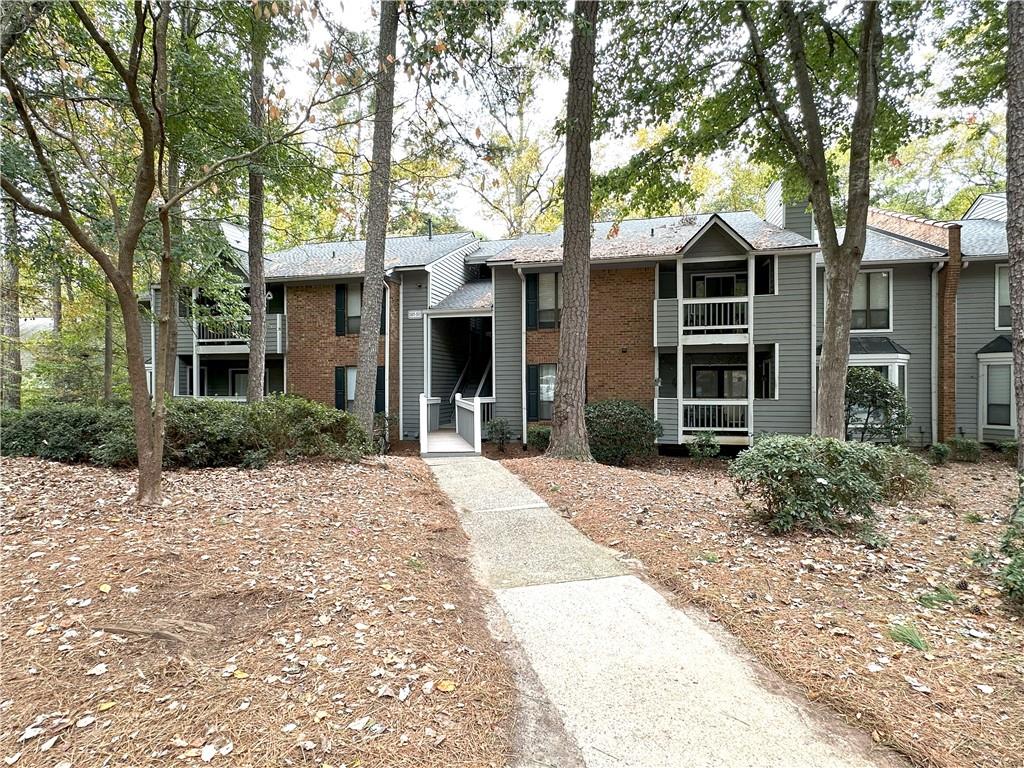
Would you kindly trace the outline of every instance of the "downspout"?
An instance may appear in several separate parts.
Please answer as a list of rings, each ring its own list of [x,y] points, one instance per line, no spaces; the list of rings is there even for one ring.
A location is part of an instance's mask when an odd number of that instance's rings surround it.
[[[404,275],[398,275],[399,285],[399,308],[398,331],[399,360],[398,367],[399,384],[398,395],[399,433],[400,439],[405,439],[403,404],[404,396],[403,388],[404,384],[403,336],[404,322]]]
[[[526,345],[527,341],[526,326],[526,305],[525,276],[521,268],[516,268],[521,282],[521,397],[522,431],[522,443],[524,450],[527,446],[527,397],[526,386],[527,370]]]
[[[810,434],[814,434],[816,430],[817,396],[817,270],[816,253],[811,253],[810,258],[810,371],[810,413],[811,417]]]
[[[938,281],[939,273],[945,266],[945,262],[940,262],[932,266],[931,275],[931,406],[931,439],[933,443],[937,441],[938,431],[938,377],[939,373],[938,356],[938,334],[939,330],[938,315]]]

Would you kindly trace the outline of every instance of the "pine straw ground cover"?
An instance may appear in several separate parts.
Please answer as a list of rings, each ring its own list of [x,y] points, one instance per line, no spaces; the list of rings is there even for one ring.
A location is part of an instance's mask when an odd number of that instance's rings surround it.
[[[736,495],[721,461],[698,467],[687,460],[662,458],[646,469],[627,469],[538,458],[504,462],[586,535],[641,562],[651,579],[669,589],[681,602],[697,605],[730,629],[763,661],[803,688],[810,698],[827,701],[854,722],[923,765],[1018,768],[1024,764],[1024,621],[1007,610],[1001,599],[989,553],[996,549],[1015,490],[1014,472],[1007,463],[964,464],[933,468],[936,490],[923,501],[879,509],[878,530],[892,543],[876,552],[855,539],[795,534],[781,537],[768,534]],[[921,651],[889,636],[897,626],[915,627],[929,647]]]
[[[0,616],[3,653],[0,722],[0,757],[17,766],[316,766],[484,766],[505,764],[513,689],[509,674],[486,628],[479,595],[470,584],[463,534],[445,498],[419,460],[393,458],[359,465],[328,463],[274,464],[262,471],[216,470],[166,473],[167,503],[162,509],[140,510],[132,503],[133,473],[23,459],[3,459],[3,551]]]

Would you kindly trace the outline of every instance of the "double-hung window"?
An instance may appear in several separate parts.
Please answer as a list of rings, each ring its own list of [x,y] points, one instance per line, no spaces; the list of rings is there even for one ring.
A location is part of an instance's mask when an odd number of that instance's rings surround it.
[[[878,271],[863,271],[858,274],[854,287],[851,329],[856,330],[891,330],[891,273],[888,269]]]
[[[356,393],[357,366],[336,366],[335,371],[335,407],[340,410],[351,410],[354,405]],[[385,389],[384,366],[378,366],[376,370],[376,377],[374,411],[378,413],[385,411]]]
[[[532,421],[539,420],[548,420],[552,419],[556,372],[556,364],[527,365],[527,418]]]
[[[360,329],[361,309],[361,285],[357,283],[337,283],[335,297],[335,314],[336,336],[357,335]]]
[[[560,274],[552,272],[530,274],[526,275],[526,320],[528,329],[552,329],[558,327],[562,301],[560,279]]]
[[[985,418],[987,426],[1013,427],[1012,386],[1012,366],[1008,364],[987,364]]]
[[[1011,328],[1011,317],[1009,283],[1009,267],[1005,265],[1000,265],[996,267],[996,328],[1002,330]]]

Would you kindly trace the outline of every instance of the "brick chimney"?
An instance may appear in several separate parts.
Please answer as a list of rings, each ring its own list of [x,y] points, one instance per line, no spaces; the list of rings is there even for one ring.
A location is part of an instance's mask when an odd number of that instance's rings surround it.
[[[867,226],[944,249],[949,259],[938,275],[938,376],[937,387],[938,433],[935,438],[939,443],[955,436],[956,414],[956,299],[962,266],[961,243],[961,227],[959,223],[936,221],[916,216],[870,208],[868,216]]]

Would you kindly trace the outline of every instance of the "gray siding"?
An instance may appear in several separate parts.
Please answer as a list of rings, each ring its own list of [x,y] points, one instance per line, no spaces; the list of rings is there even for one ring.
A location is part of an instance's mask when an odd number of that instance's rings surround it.
[[[778,363],[776,400],[755,400],[753,422],[755,433],[776,432],[807,434],[811,432],[811,367],[814,363],[811,356],[811,256],[778,256],[776,260],[777,295],[754,296],[753,329],[755,344],[778,344]]]
[[[657,414],[657,419],[662,428],[662,435],[656,440],[660,443],[676,444],[678,440],[678,401],[674,398],[659,398],[656,400]]]
[[[505,419],[509,423],[513,437],[522,437],[523,403],[522,378],[522,363],[524,351],[522,347],[522,285],[520,277],[511,267],[500,266],[493,269],[494,295],[494,310],[493,327],[495,356],[494,361],[494,394],[496,400],[493,413],[495,418]]]
[[[436,261],[430,265],[430,292],[429,303],[431,307],[435,306],[452,292],[464,284],[465,276],[464,257],[460,255],[450,254]]]
[[[931,263],[917,264],[898,264],[892,266],[893,328],[892,333],[861,333],[856,336],[881,336],[890,338],[911,352],[907,372],[907,398],[913,419],[906,435],[911,444],[922,445],[932,442],[932,424],[931,384],[932,370],[931,335],[932,312]],[[823,268],[818,268],[818,307],[817,344],[821,340],[823,321]],[[976,400],[971,405],[975,412],[971,419],[972,430],[976,419]],[[976,360],[971,385],[976,388]],[[996,335],[993,331],[979,347]],[[958,419],[960,411],[958,380]],[[993,324],[990,311],[989,328]],[[991,311],[992,296],[988,304]],[[991,283],[988,291],[993,290]]]
[[[187,318],[175,317],[174,322],[177,328],[177,342],[176,353],[192,355],[194,339],[194,334],[191,326]],[[158,318],[161,307],[161,293],[158,289],[154,289],[154,305],[153,310],[154,318]],[[159,333],[159,329],[157,326],[155,336],[158,341]],[[148,333],[148,327],[145,332]]]
[[[465,349],[459,349],[459,341],[465,342],[465,336],[460,338],[452,333],[452,329],[443,319],[436,319],[431,322],[430,366],[431,370],[430,382],[431,396],[440,398],[439,422],[442,426],[454,423],[454,405],[451,399],[466,357]]]
[[[657,338],[654,345],[661,347],[668,346],[673,347],[679,345],[678,314],[678,299],[657,299],[656,305]]]
[[[740,244],[718,226],[712,226],[704,235],[686,254],[682,259],[685,266],[687,256],[691,258],[696,257],[727,256],[735,255],[746,259],[746,252]]]
[[[807,238],[811,238],[813,226],[812,214],[809,205],[805,202],[791,202],[785,204],[784,213],[784,222],[782,226],[786,229],[802,235]]]
[[[978,435],[978,351],[998,336],[1011,333],[1006,330],[996,330],[995,317],[995,276],[996,262],[973,262],[961,272],[957,301],[956,402],[956,419],[958,433],[961,428],[966,436],[995,442],[1013,438],[1012,430],[986,430],[984,435]]]
[[[400,292],[401,292],[401,353],[402,357],[401,384],[401,410],[403,425],[403,437],[412,439],[419,437],[419,396],[424,390],[424,343],[423,334],[424,322],[421,316],[410,319],[410,312],[420,314],[427,308],[427,276],[425,272],[402,273]]]

